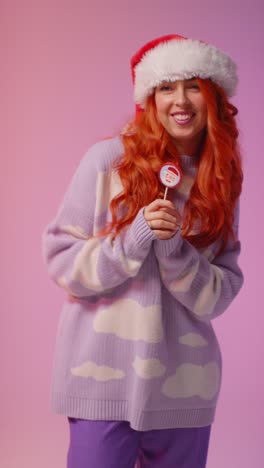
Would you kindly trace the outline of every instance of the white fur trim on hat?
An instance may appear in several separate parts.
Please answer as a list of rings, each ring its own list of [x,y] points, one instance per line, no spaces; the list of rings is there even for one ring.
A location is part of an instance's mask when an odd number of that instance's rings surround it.
[[[173,81],[198,77],[203,79],[210,78],[224,89],[229,98],[234,95],[238,79],[236,73],[236,65],[230,57],[220,50],[199,40],[185,39],[180,40],[176,39],[172,39],[159,44],[145,53],[140,61],[135,67],[135,77],[134,96],[135,102],[143,108],[145,107],[146,98],[151,95],[155,87],[159,85],[162,81]]]

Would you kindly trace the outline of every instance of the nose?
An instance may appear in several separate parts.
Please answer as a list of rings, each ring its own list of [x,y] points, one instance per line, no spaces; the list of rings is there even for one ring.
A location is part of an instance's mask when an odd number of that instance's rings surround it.
[[[189,103],[189,101],[185,87],[179,84],[178,85],[174,92],[174,102],[177,106],[182,107]]]

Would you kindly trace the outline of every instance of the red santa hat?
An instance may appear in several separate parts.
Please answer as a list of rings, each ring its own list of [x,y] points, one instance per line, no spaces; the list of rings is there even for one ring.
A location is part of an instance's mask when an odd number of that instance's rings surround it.
[[[132,75],[134,87],[134,98],[136,105],[138,111],[145,108],[146,99],[162,81],[174,81],[199,77],[203,79],[210,78],[224,89],[228,97],[234,96],[238,80],[236,72],[237,67],[231,58],[222,51],[213,46],[199,40],[196,40],[173,34],[154,39],[146,44],[132,57],[131,62]]]
[[[169,166],[167,170],[167,172],[172,173],[178,175],[179,175],[179,171],[176,167],[170,166]]]

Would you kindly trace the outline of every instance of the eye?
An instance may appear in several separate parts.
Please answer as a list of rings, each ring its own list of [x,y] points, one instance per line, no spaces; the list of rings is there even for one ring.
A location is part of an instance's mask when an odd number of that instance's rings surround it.
[[[193,84],[191,85],[190,86],[190,87],[195,89],[200,90],[200,88],[198,84]]]
[[[159,88],[160,91],[170,91],[172,88],[172,86],[168,84],[164,84],[163,86],[162,84]]]

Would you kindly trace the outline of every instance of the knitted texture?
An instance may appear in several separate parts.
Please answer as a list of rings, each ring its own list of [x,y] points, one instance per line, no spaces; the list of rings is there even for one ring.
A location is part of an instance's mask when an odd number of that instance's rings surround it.
[[[180,230],[170,240],[159,240],[146,223],[141,209],[133,222],[114,239],[112,234],[101,238],[95,236],[111,217],[109,209],[110,200],[123,189],[118,174],[112,170],[112,163],[124,153],[120,136],[95,144],[82,159],[68,187],[55,218],[46,228],[42,236],[43,257],[50,277],[68,293],[61,312],[57,333],[51,393],[51,411],[73,417],[96,420],[127,420],[135,430],[206,426],[213,422],[221,385],[222,362],[220,349],[211,321],[226,310],[242,286],[243,276],[237,262],[241,243],[230,239],[223,253],[217,256],[218,241],[204,249],[197,249],[181,237]],[[182,213],[197,171],[192,156],[180,156],[184,182],[174,192],[174,205]],[[238,236],[238,203],[235,214],[235,231]]]

